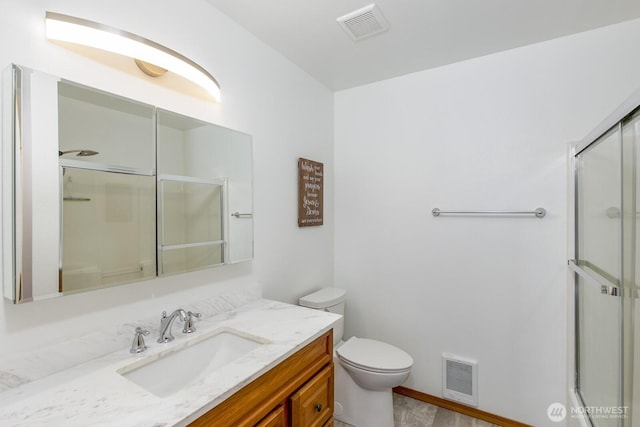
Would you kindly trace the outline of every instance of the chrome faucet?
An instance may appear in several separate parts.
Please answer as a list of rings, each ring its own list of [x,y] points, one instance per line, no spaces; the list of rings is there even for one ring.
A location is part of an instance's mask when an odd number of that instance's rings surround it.
[[[174,337],[171,332],[171,328],[175,318],[179,316],[184,323],[187,319],[187,313],[182,308],[177,309],[168,316],[167,317],[166,311],[163,311],[161,321],[160,331],[160,335],[157,341],[159,343],[166,343],[174,340]]]

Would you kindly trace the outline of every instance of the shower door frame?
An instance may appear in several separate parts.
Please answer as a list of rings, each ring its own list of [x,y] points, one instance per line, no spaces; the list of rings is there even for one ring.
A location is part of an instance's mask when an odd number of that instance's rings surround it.
[[[619,325],[619,340],[618,391],[619,405],[626,408],[625,413],[626,417],[618,418],[618,427],[632,426],[633,418],[632,406],[633,394],[634,344],[633,340],[634,316],[633,301],[638,297],[635,285],[635,267],[636,235],[637,219],[625,220],[622,214],[620,222],[620,278],[614,281],[606,277],[599,277],[582,268],[577,260],[580,233],[578,217],[580,213],[579,196],[578,156],[610,132],[617,131],[620,154],[620,177],[619,175],[621,212],[630,207],[637,211],[636,193],[638,160],[637,153],[640,142],[631,143],[632,171],[624,164],[623,157],[630,149],[625,144],[624,125],[640,115],[640,90],[638,90],[586,137],[581,141],[569,145],[569,195],[568,222],[569,286],[568,290],[570,335],[574,335],[568,344],[568,354],[570,367],[569,378],[569,390],[573,392],[568,401],[573,401],[583,408],[590,402],[585,402],[581,392],[580,363],[579,285],[578,276],[583,278],[585,286],[600,286],[602,293],[618,299],[620,304]],[[633,193],[625,187],[624,180],[629,173],[632,177]],[[592,426],[596,425],[588,415],[585,422]],[[632,201],[627,200],[630,194]],[[567,418],[572,414],[568,411]],[[630,263],[624,261],[632,259]]]

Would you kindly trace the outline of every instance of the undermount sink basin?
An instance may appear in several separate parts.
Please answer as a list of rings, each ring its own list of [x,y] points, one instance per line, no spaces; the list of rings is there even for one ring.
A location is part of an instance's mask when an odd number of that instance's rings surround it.
[[[159,397],[166,397],[178,391],[202,375],[209,374],[218,369],[249,353],[266,342],[257,337],[248,337],[231,330],[225,329],[208,334],[180,345],[174,342],[172,348],[158,354],[131,364],[119,370],[119,374]]]

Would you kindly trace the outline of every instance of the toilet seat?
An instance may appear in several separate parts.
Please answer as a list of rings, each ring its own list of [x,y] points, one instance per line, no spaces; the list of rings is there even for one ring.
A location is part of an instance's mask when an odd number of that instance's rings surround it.
[[[341,362],[359,369],[371,372],[382,373],[395,373],[404,372],[410,370],[413,364],[413,360],[411,356],[402,350],[392,345],[375,340],[353,337],[338,347],[335,351]]]

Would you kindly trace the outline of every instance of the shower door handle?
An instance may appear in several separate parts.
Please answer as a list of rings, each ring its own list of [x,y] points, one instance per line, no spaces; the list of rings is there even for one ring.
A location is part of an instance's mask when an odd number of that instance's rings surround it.
[[[622,296],[622,293],[620,288],[612,286],[602,285],[601,286],[601,294],[613,296]]]
[[[623,296],[623,289],[617,284],[598,274],[591,273],[580,266],[576,260],[570,259],[572,260],[568,260],[568,264],[572,271],[582,277],[587,284],[598,286],[600,287],[600,294],[618,297]]]

